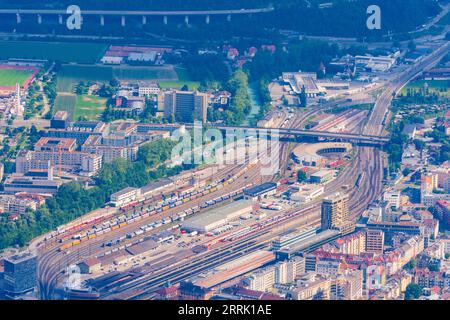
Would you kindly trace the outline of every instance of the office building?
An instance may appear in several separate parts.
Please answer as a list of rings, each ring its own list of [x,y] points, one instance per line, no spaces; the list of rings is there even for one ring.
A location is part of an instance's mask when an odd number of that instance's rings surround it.
[[[14,296],[26,293],[34,290],[37,284],[37,257],[33,254],[26,252],[9,257],[4,259],[4,289],[8,296]]]
[[[340,230],[347,226],[349,213],[348,204],[348,195],[337,193],[333,195],[324,199],[323,198],[321,209],[321,230],[334,229]]]
[[[378,254],[382,254],[384,249],[384,233],[382,230],[372,229],[367,229],[366,232],[366,252]]]
[[[207,117],[207,111],[209,98],[207,94],[198,92],[180,91],[175,90],[173,91],[169,91],[164,94],[164,114],[166,118],[174,117],[176,121],[184,123],[192,123],[195,119],[206,123]]]

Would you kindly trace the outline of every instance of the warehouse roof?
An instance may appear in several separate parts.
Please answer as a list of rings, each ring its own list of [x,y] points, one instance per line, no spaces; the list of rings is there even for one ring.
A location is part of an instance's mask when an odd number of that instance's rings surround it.
[[[273,190],[277,188],[277,184],[272,182],[268,182],[249,188],[248,188],[244,190],[244,194],[252,196],[258,196],[267,192]]]
[[[203,214],[194,217],[187,220],[186,221],[187,224],[191,225],[195,224],[205,226],[203,225],[208,225],[217,221],[224,219],[224,220],[234,213],[243,209],[253,206],[253,202],[249,200],[239,200],[241,201],[236,201],[224,206],[219,207],[209,210]]]

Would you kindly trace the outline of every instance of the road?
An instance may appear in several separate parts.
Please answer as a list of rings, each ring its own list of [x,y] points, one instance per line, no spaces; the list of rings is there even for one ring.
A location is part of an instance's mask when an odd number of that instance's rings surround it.
[[[427,56],[420,61],[408,68],[403,72],[391,83],[387,84],[384,91],[382,93],[378,98],[368,120],[369,125],[365,129],[363,133],[367,135],[376,135],[378,136],[386,134],[383,130],[384,128],[384,121],[388,115],[389,109],[395,94],[396,94],[409,82],[422,72],[434,66],[449,52],[450,44],[448,40],[445,44],[431,54]]]

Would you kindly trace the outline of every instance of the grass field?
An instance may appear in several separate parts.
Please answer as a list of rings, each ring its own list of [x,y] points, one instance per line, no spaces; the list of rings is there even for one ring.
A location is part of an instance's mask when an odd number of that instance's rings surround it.
[[[105,109],[106,105],[106,99],[94,96],[90,96],[84,95],[86,96],[76,96],[76,106],[74,119],[78,119],[80,117],[84,117],[90,120],[95,120],[99,118],[99,117]]]
[[[78,65],[63,65],[60,70],[58,74],[57,83],[57,92],[73,92],[75,85],[81,81],[88,82],[88,81],[99,82],[109,82],[113,77],[113,72],[111,67],[106,67],[91,65],[84,66]]]
[[[169,67],[143,67],[113,66],[87,65],[63,65],[58,75],[57,92],[73,92],[75,85],[81,81],[88,82],[88,81],[97,82],[102,82],[106,83],[115,78],[128,81],[150,80],[157,81],[172,81],[176,82],[178,78],[177,73]]]
[[[23,86],[27,79],[31,76],[32,72],[28,70],[24,70],[4,69],[0,69],[0,86],[14,86],[18,83]]]
[[[77,99],[76,95],[73,94],[69,95],[64,95],[58,94],[55,100],[55,113],[58,111],[67,111],[70,115],[74,116],[76,112],[76,107]]]
[[[178,79],[179,80],[165,81],[160,81],[158,82],[163,89],[166,88],[174,88],[179,89],[185,85],[187,85],[190,91],[191,90],[197,90],[200,85],[200,82],[196,81],[192,81],[190,80],[186,70],[182,68],[176,67],[174,69],[177,75]]]
[[[48,42],[26,41],[0,41],[0,59],[16,58],[39,59],[55,60],[63,62],[94,63],[99,60],[108,47],[107,44],[68,42]]]
[[[434,93],[435,92],[441,95],[448,97],[450,97],[450,81],[444,80],[417,80],[410,83],[402,90],[402,94],[405,95],[407,94],[407,90],[410,89],[414,90],[418,90],[423,88],[425,83],[428,83],[430,93]]]
[[[72,94],[65,94],[63,95],[59,94],[56,99],[55,104],[55,112],[60,111],[67,111],[71,116],[73,120],[77,120],[81,117],[85,117],[89,120],[97,120],[104,110],[106,106],[106,99],[94,96],[87,95],[79,96]]]

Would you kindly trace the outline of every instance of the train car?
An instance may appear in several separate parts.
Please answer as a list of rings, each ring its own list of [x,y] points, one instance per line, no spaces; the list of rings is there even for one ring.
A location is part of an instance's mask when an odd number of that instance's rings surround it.
[[[60,246],[59,250],[60,252],[63,251],[67,250],[67,249],[72,247],[72,243],[67,243],[69,244],[65,244],[61,246]]]
[[[365,176],[365,172],[363,172],[359,174],[357,179],[355,183],[355,188],[359,188],[361,184],[361,183]]]
[[[77,245],[81,243],[81,240],[76,240],[72,242],[72,246],[73,246]]]

